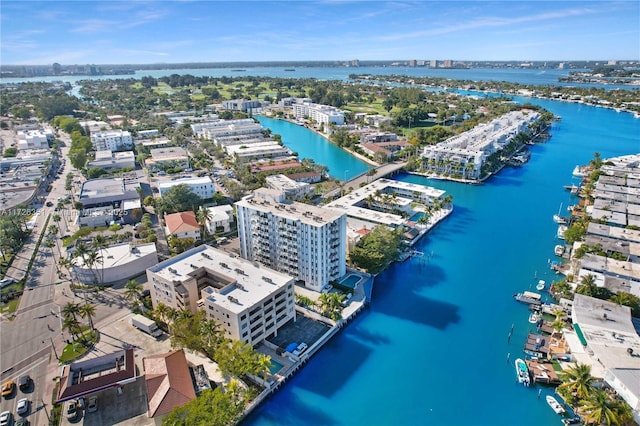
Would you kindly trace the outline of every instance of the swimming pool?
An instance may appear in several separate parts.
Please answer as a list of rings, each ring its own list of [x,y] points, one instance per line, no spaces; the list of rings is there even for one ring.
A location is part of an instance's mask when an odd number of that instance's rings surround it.
[[[351,274],[350,274],[341,281],[340,280],[340,284],[353,288],[355,288],[355,285],[360,281],[361,277],[357,275]]]
[[[416,213],[409,218],[409,221],[416,222],[422,218],[425,214],[423,212],[420,212]]]
[[[271,364],[269,369],[271,374],[274,374],[281,370],[283,368],[283,364],[282,364],[277,361],[273,359],[271,359]]]

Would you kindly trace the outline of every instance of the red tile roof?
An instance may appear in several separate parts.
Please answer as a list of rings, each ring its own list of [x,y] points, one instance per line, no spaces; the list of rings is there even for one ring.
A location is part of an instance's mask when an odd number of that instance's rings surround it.
[[[145,372],[145,380],[147,388],[148,413],[149,417],[154,417],[163,415],[168,413],[178,406],[181,406],[196,398],[196,396],[184,351],[181,349],[160,355],[143,358],[143,365]]]
[[[175,234],[197,230],[201,230],[196,218],[194,211],[187,211],[183,212],[165,215],[164,218],[165,222],[170,234]]]

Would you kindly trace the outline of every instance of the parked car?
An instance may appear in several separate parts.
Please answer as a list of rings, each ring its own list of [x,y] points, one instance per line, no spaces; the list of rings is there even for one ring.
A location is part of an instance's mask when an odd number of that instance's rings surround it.
[[[51,207],[53,206],[53,202],[49,201],[47,201],[46,204],[47,207]]]
[[[29,426],[30,424],[29,420],[28,420],[25,418],[20,418],[16,421],[15,426]]]
[[[26,392],[30,390],[32,381],[30,377],[31,376],[25,375],[20,377],[18,381],[18,385],[19,389],[23,392]]]
[[[5,411],[1,413],[0,414],[0,426],[11,426],[13,422],[13,416],[11,412],[9,411]]]
[[[18,414],[22,416],[23,415],[27,414],[29,410],[30,402],[27,398],[23,398],[18,401],[16,410]]]
[[[78,405],[77,401],[73,400],[72,400],[68,402],[68,403],[66,411],[66,418],[69,420],[73,420],[77,419],[78,415]]]
[[[98,401],[96,396],[93,396],[89,398],[87,408],[87,412],[96,412],[98,408]]]
[[[14,392],[16,386],[14,381],[13,380],[9,380],[2,385],[2,388],[1,393],[3,397],[7,397],[11,396]]]
[[[303,342],[296,347],[296,349],[291,353],[296,356],[300,356],[308,347],[308,345],[307,344]]]

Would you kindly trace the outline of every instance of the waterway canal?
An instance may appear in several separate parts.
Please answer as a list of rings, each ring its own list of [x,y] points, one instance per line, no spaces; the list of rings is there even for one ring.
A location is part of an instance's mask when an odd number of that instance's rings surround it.
[[[525,388],[516,383],[513,361],[520,355],[529,327],[527,309],[513,300],[513,293],[532,288],[540,277],[550,282],[557,277],[549,272],[548,260],[553,258],[556,228],[551,218],[562,202],[565,207],[575,201],[562,187],[573,182],[571,173],[575,165],[587,163],[596,151],[607,157],[640,152],[640,121],[629,114],[583,105],[535,99],[517,99],[538,104],[563,118],[554,126],[549,143],[532,147],[531,161],[523,168],[508,168],[482,186],[470,186],[406,175],[400,179],[431,185],[448,191],[454,198],[455,212],[415,247],[426,255],[392,267],[377,277],[370,307],[330,342],[291,380],[244,422],[248,425],[315,425],[324,424],[369,425],[560,425],[560,419],[546,404],[544,397],[552,389],[544,387],[541,399],[537,399],[538,388]],[[288,140],[285,128],[272,129]],[[513,324],[514,331],[509,343],[506,339]],[[338,170],[350,167],[334,164]]]

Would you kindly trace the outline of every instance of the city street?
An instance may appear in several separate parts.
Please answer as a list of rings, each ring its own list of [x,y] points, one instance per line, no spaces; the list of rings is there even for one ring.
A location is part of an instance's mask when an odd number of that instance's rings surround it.
[[[63,271],[64,276],[60,278],[56,266],[62,249],[62,241],[58,238],[57,244],[50,250],[41,245],[36,256],[25,285],[18,309],[12,315],[4,315],[0,324],[1,337],[0,358],[0,377],[3,382],[10,379],[16,381],[22,375],[27,374],[34,380],[34,385],[30,392],[25,394],[18,389],[11,398],[0,401],[0,411],[8,410],[15,414],[17,401],[26,396],[31,402],[31,409],[28,418],[32,425],[45,425],[51,408],[51,388],[46,381],[46,373],[49,362],[54,362],[64,347],[66,337],[61,330],[62,322],[60,310],[68,302],[96,304],[95,324],[119,313],[128,305],[118,290],[111,289],[98,293],[78,294],[74,296],[70,289],[67,271]],[[65,210],[54,211],[59,199],[68,196],[64,188],[66,174],[73,171],[70,162],[66,161],[64,171],[51,180],[51,192],[41,192],[38,197],[44,197],[42,207],[35,206],[40,212],[36,218],[33,232],[15,259],[6,276],[19,280],[23,278],[41,232],[48,233],[44,228],[47,216],[51,217],[47,226],[56,225],[60,230],[59,235],[72,234],[74,225],[66,222],[74,220],[72,208],[65,204]],[[67,134],[61,134],[61,139],[66,145],[62,150],[64,159],[71,144]],[[60,222],[56,223],[52,220],[55,213],[61,216]],[[47,201],[52,203],[51,207],[46,206]],[[45,393],[45,387],[49,388],[49,394]]]

